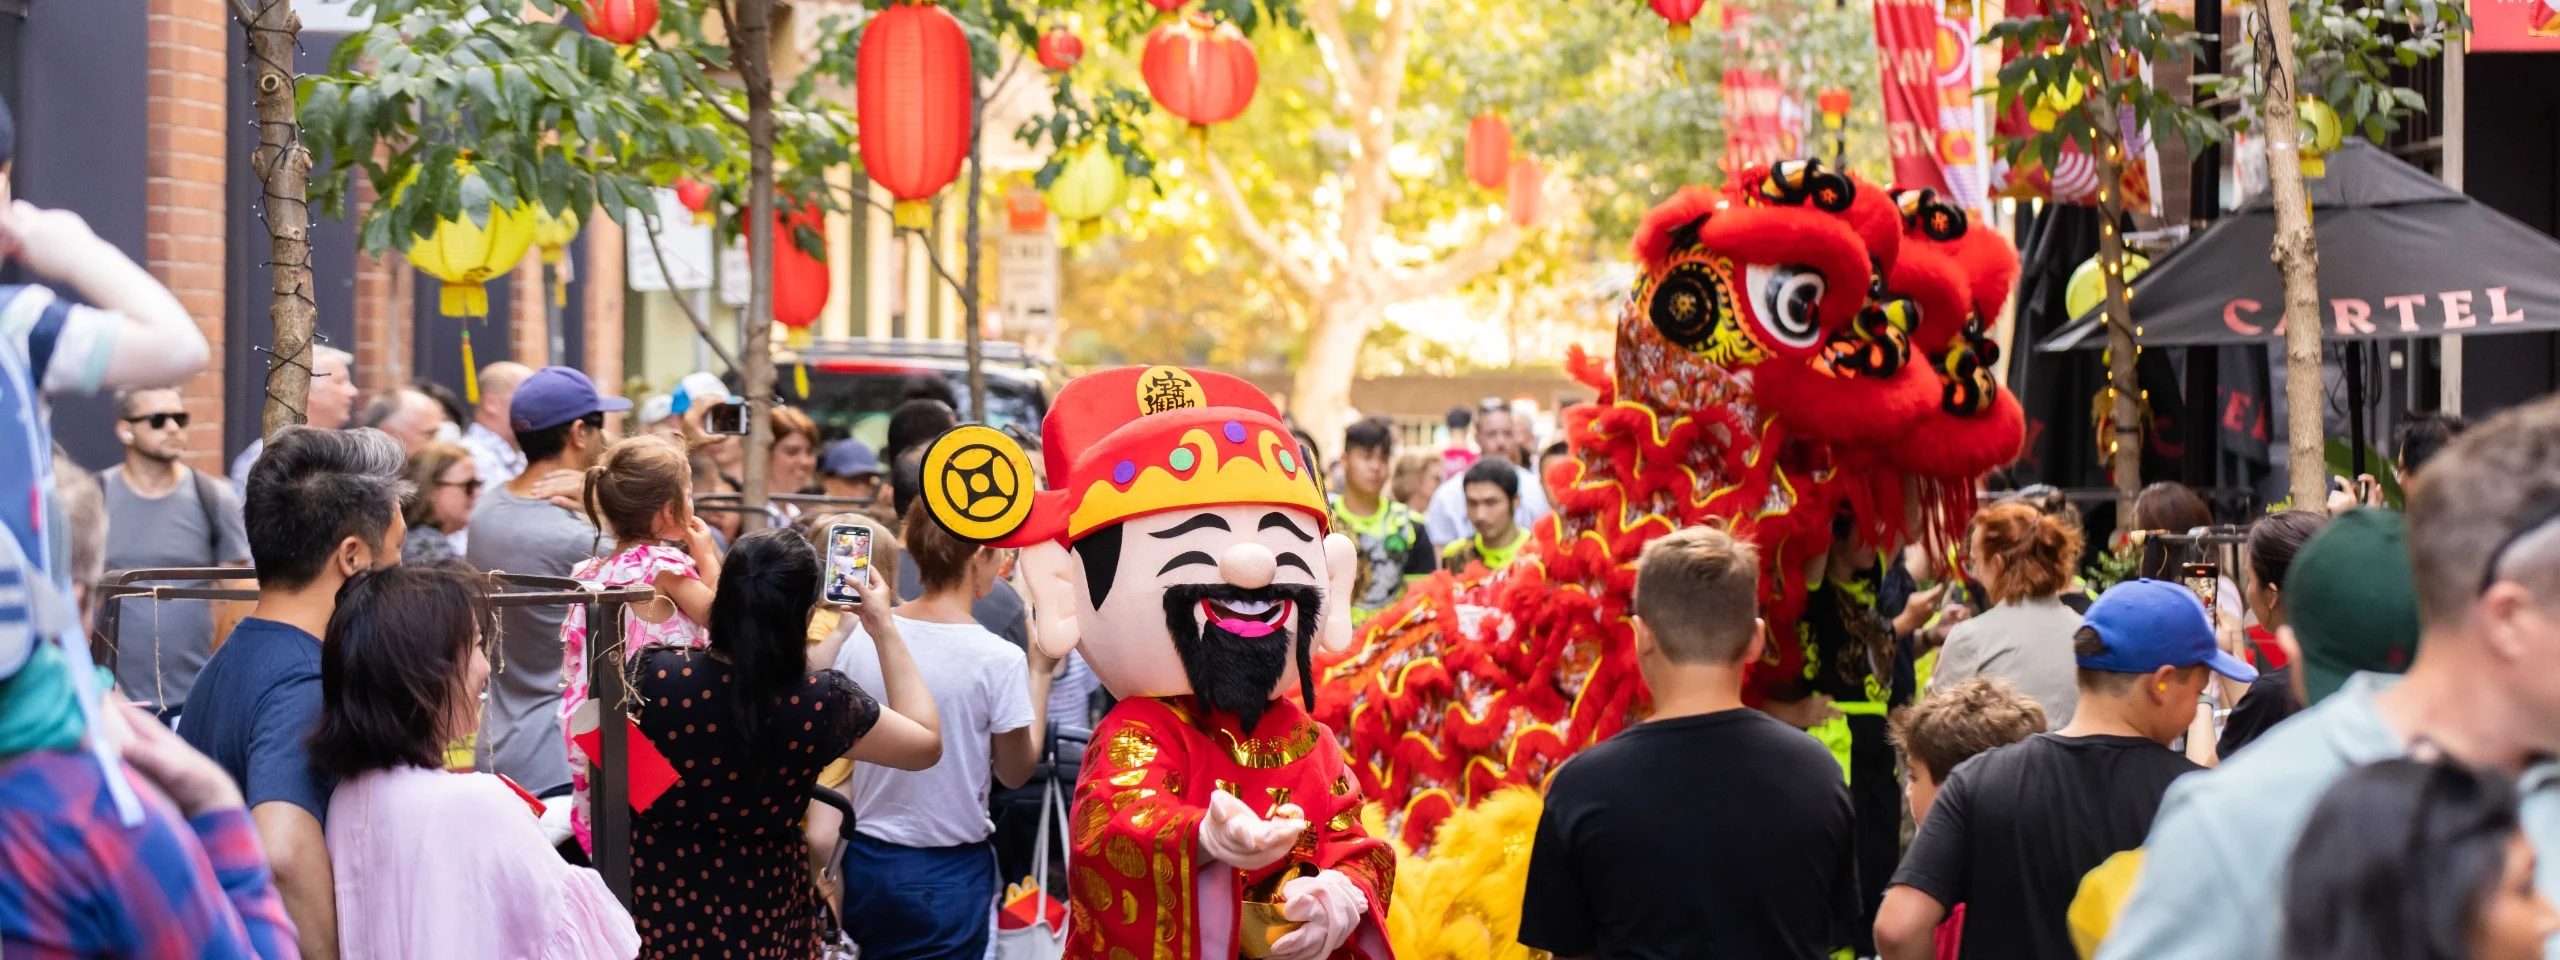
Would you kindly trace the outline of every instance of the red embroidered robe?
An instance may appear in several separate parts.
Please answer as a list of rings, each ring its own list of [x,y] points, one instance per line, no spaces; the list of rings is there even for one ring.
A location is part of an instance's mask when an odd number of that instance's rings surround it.
[[[1233,714],[1212,714],[1203,725],[1193,698],[1134,698],[1120,702],[1097,728],[1085,756],[1070,815],[1072,854],[1068,960],[1225,960],[1236,957],[1246,887],[1300,864],[1341,872],[1368,896],[1370,910],[1332,960],[1392,960],[1383,931],[1397,861],[1387,842],[1367,835],[1359,817],[1361,798],[1333,733],[1288,699],[1275,699],[1248,737]],[[1261,870],[1243,873],[1204,854],[1197,840],[1211,790],[1226,790],[1266,817],[1283,803],[1298,806],[1310,826],[1287,857]]]

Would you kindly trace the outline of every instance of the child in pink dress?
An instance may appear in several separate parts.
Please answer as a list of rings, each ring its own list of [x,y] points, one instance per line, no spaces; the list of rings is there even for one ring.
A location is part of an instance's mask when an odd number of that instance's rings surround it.
[[[588,472],[585,500],[590,518],[617,539],[613,553],[581,563],[572,573],[574,578],[613,587],[648,585],[658,591],[654,600],[624,607],[621,627],[622,661],[628,662],[649,646],[705,647],[709,639],[701,624],[708,618],[722,562],[709,527],[690,510],[690,465],[681,447],[662,436],[646,435],[615,442]],[[561,729],[566,737],[578,731],[573,715],[590,697],[585,665],[590,641],[584,606],[571,606],[563,623],[564,660]],[[567,746],[574,795],[572,827],[582,847],[589,845],[587,762],[574,741]]]

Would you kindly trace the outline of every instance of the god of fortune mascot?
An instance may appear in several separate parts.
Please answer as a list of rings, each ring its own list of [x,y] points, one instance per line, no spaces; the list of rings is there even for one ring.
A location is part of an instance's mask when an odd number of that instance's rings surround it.
[[[1068,957],[1095,960],[1187,960],[1269,956],[1297,960],[1383,960],[1390,956],[1382,930],[1397,861],[1388,843],[1368,836],[1359,819],[1361,797],[1334,735],[1285,693],[1312,701],[1311,643],[1345,644],[1355,546],[1328,529],[1324,492],[1266,395],[1243,380],[1211,372],[1161,366],[1110,370],[1078,378],[1062,388],[1043,425],[1043,446],[1053,490],[1033,493],[1028,456],[1002,432],[967,424],[937,437],[923,459],[923,501],[932,517],[961,538],[1021,549],[1038,642],[1053,657],[1077,649],[1119,703],[1094,731],[1069,816],[1072,859]]]

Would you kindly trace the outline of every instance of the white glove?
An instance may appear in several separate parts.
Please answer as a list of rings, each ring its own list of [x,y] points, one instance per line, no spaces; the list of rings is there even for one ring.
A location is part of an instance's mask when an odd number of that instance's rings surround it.
[[[1293,879],[1282,886],[1282,916],[1304,924],[1273,942],[1272,960],[1320,960],[1333,954],[1351,935],[1370,906],[1364,893],[1345,875],[1328,869],[1313,876]]]
[[[1208,810],[1199,829],[1199,845],[1208,856],[1242,870],[1256,870],[1272,864],[1288,853],[1306,826],[1304,819],[1288,817],[1263,820],[1239,799],[1223,791],[1213,791]]]

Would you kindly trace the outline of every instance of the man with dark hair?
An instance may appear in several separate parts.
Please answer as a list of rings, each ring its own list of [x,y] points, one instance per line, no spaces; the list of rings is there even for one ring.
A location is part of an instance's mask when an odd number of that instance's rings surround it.
[[[239,502],[225,481],[206,476],[180,462],[187,450],[188,412],[181,394],[172,388],[122,391],[117,398],[117,434],[125,449],[124,462],[100,476],[109,518],[107,560],[108,569],[187,568],[248,563],[250,555]],[[203,600],[148,600],[123,604],[115,666],[118,685],[129,697],[153,705],[164,719],[175,715],[185,702],[198,672],[213,651],[216,625],[212,607]],[[210,586],[201,580],[181,585]]]
[[[960,422],[953,406],[936,399],[918,398],[907,400],[894,409],[890,416],[881,456],[894,465],[909,450],[918,448]]]
[[[2394,447],[2396,453],[2394,467],[2398,479],[2404,488],[2418,475],[2420,468],[2467,428],[2467,424],[2459,415],[2434,411],[2411,412],[2395,430]]]
[[[1507,460],[1487,457],[1476,462],[1459,480],[1464,492],[1465,516],[1473,531],[1442,549],[1442,567],[1457,573],[1479,564],[1488,570],[1503,570],[1515,557],[1528,538],[1527,531],[1517,522],[1516,511],[1522,488],[1521,468]]]
[[[1644,958],[1738,957],[1815,960],[1846,944],[1861,913],[1856,898],[1851,805],[1839,768],[1819,741],[1742,702],[1743,677],[1768,640],[1757,613],[1758,551],[1718,528],[1697,525],[1654,540],[1639,555],[1633,599],[1634,653],[1654,703],[1650,717],[1576,756],[1553,775],[1531,849],[1519,934],[1520,943],[1563,957]]]
[[[289,427],[275,434],[251,472],[245,507],[250,552],[257,571],[259,601],[198,675],[179,732],[186,742],[211,757],[240,785],[307,958],[336,956],[333,872],[322,834],[332,784],[311,769],[306,742],[321,711],[320,645],[342,584],[359,573],[397,563],[405,531],[400,512],[405,458],[396,441],[378,431]]]
[[[583,372],[555,365],[535,372],[518,384],[509,406],[514,436],[528,463],[523,473],[506,483],[486,487],[472,513],[466,559],[474,569],[564,577],[578,564],[609,545],[581,513],[554,501],[546,480],[556,472],[575,478],[604,450],[604,414],[631,408],[628,399],[602,396]],[[491,677],[475,752],[478,769],[503,774],[539,796],[565,793],[571,781],[558,715],[561,671],[586,669],[584,664],[564,664],[561,626],[566,607],[539,605],[502,608],[497,639],[505,668]]]
[[[1474,463],[1479,456],[1471,443],[1470,431],[1475,420],[1475,413],[1465,406],[1452,406],[1443,418],[1448,442],[1442,454],[1444,474],[1455,475]]]
[[[1538,478],[1528,468],[1520,465],[1522,445],[1530,440],[1518,418],[1506,407],[1490,406],[1475,416],[1475,432],[1481,456],[1468,471],[1491,461],[1512,471],[1513,524],[1524,530],[1531,527],[1551,509]],[[1453,544],[1472,533],[1467,474],[1453,472],[1433,495],[1426,513],[1426,529],[1435,543]]]
[[[1541,450],[1536,459],[1534,470],[1542,491],[1551,506],[1558,502],[1556,487],[1557,480],[1551,476],[1551,470],[1558,464],[1573,457],[1567,441],[1557,440]]]
[[[2139,847],[2172,780],[2201,768],[2167,746],[2186,733],[2213,672],[2245,684],[2256,672],[2220,647],[2200,601],[2182,586],[2158,580],[2135,580],[2117,585],[2094,601],[2076,637],[2078,702],[2065,728],[1982,754],[1956,767],[1947,777],[1895,875],[1875,924],[1875,939],[1884,960],[1926,960],[1933,954],[1933,932],[1954,904],[1966,905],[1965,953],[1985,957],[2064,957],[2076,955],[2066,915],[2085,875],[2116,854]]]
[[[1438,568],[1437,555],[1420,519],[1408,506],[1385,495],[1394,454],[1392,425],[1382,419],[1369,418],[1346,427],[1342,457],[1343,483],[1330,499],[1329,511],[1337,528],[1352,536],[1361,553],[1350,612],[1356,625],[1401,598],[1406,582],[1424,577]]]
[[[2214,770],[2181,779],[2171,790],[2148,837],[2144,867],[2098,956],[2103,960],[2273,960],[2287,913],[2282,894],[2285,866],[2319,797],[2349,768],[2409,754],[2419,743],[2455,764],[2519,775],[2523,832],[2543,864],[2560,863],[2560,720],[2560,537],[2560,398],[2543,398],[2466,431],[2425,462],[2422,481],[2410,487],[2405,534],[2421,635],[2404,678],[2363,671]],[[2301,586],[2314,572],[2299,558],[2286,577],[2290,623],[2278,636],[2299,642],[2309,675],[2321,672],[2315,665],[2370,667],[2374,639],[2361,640],[2362,657],[2322,652],[2302,616]],[[2304,549],[2307,553],[2373,522],[2362,510],[2339,517]]]

